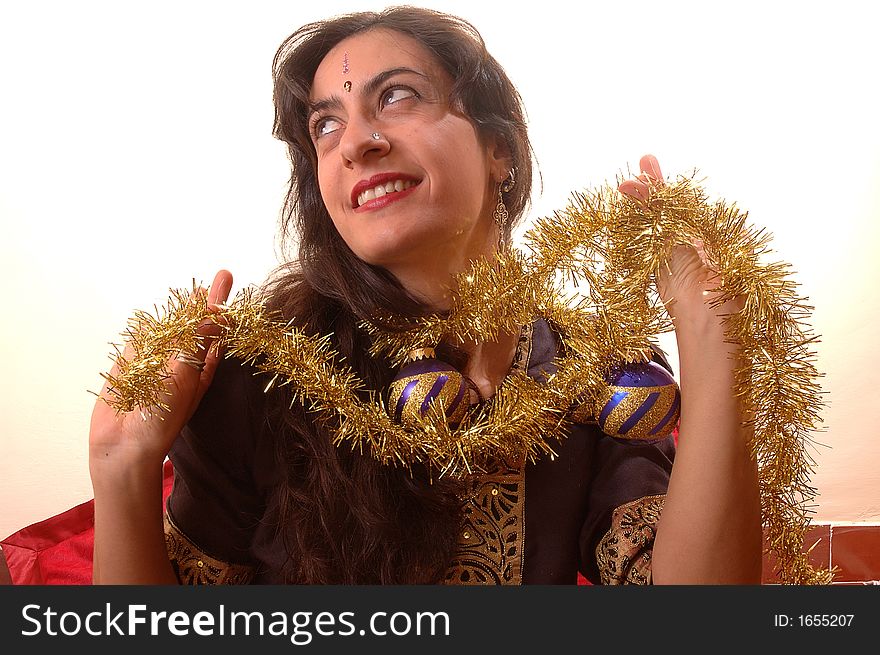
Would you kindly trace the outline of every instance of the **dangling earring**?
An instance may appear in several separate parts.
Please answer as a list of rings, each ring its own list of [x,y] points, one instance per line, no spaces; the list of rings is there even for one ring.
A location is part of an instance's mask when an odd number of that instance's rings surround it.
[[[515,169],[511,168],[507,177],[499,184],[498,191],[498,202],[493,213],[493,218],[499,230],[499,250],[503,249],[505,242],[504,233],[505,227],[509,218],[509,213],[503,198],[503,193],[507,193],[515,186]]]

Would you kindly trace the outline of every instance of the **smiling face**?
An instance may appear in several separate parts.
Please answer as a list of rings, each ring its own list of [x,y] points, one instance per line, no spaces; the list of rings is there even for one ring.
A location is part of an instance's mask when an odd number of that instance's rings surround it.
[[[367,262],[390,270],[408,287],[416,291],[449,282],[449,275],[463,270],[470,259],[491,253],[498,237],[492,219],[498,185],[510,167],[505,150],[480,138],[473,124],[450,103],[451,78],[429,51],[413,38],[387,29],[375,29],[344,39],[327,54],[315,73],[310,98],[309,128],[317,154],[319,183],[322,198],[339,233],[356,255]]]

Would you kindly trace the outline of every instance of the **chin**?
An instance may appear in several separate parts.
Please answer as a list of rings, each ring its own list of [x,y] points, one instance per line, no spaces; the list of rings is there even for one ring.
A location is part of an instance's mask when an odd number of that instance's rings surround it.
[[[354,249],[355,254],[362,260],[369,264],[385,268],[391,268],[395,266],[407,265],[432,259],[432,249],[425,249],[424,245],[427,238],[430,243],[430,237],[411,238],[405,241],[397,240],[371,244]]]

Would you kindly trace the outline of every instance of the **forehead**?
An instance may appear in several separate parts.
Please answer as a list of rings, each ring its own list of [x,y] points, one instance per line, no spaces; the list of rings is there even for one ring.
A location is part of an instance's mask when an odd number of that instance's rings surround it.
[[[316,70],[311,92],[312,99],[338,92],[340,80],[348,80],[354,83],[371,77],[381,72],[398,68],[411,68],[425,73],[433,78],[442,77],[445,72],[438,60],[427,48],[414,38],[399,32],[383,28],[377,28],[351,36],[341,41],[327,53]]]

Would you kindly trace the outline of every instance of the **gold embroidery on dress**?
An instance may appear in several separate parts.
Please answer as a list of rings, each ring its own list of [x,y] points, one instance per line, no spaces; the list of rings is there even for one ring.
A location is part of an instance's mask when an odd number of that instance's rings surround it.
[[[482,473],[469,476],[466,481],[467,487],[462,499],[463,522],[460,534],[457,552],[445,576],[444,584],[483,585],[518,585],[522,583],[525,498],[525,461],[516,462],[496,460]],[[533,329],[531,323],[522,329],[510,370],[527,372],[531,351]]]
[[[641,498],[617,507],[612,514],[611,527],[596,546],[596,557],[602,584],[612,585],[627,584],[651,584],[651,558],[657,523],[664,504],[665,493]]]
[[[533,328],[533,324],[528,324],[522,328],[516,348],[510,370],[511,372],[516,371],[527,373],[531,355],[532,346]]]
[[[493,585],[498,584],[521,584],[522,576],[524,526],[524,467],[509,468],[501,462],[496,471],[469,477],[467,494],[463,503],[464,520],[460,534],[457,553],[445,576],[445,584]]]
[[[249,566],[229,563],[209,556],[196,546],[174,523],[166,511],[164,518],[165,541],[169,559],[175,567],[178,578],[182,584],[195,585],[227,585],[248,584],[253,576],[253,568]]]

